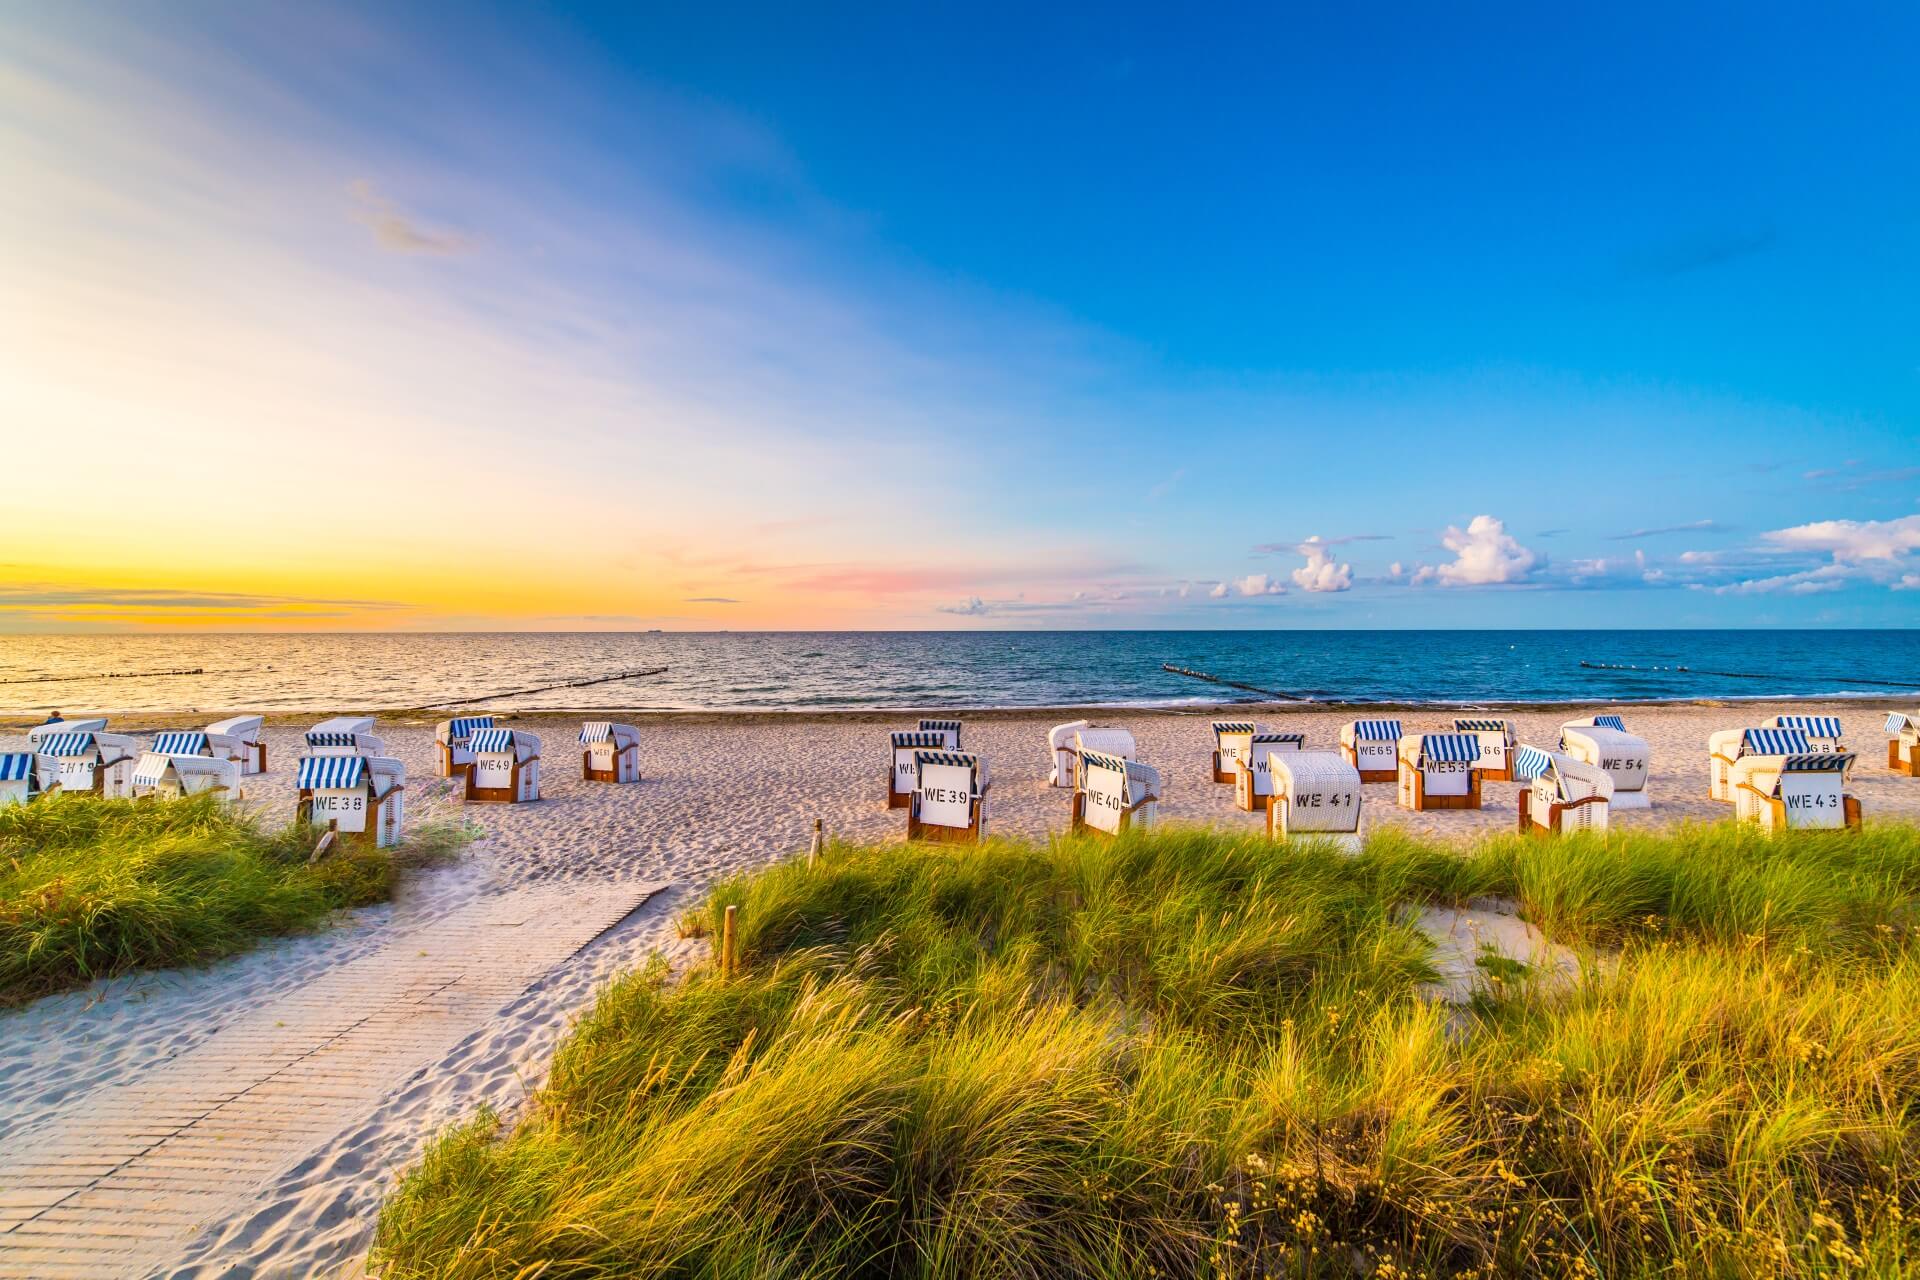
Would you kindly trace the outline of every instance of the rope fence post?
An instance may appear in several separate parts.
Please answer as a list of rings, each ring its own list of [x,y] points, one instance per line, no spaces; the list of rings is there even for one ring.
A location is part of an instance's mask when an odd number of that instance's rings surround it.
[[[737,964],[736,947],[736,925],[737,905],[730,904],[725,908],[722,933],[721,954],[721,967],[723,975],[730,976],[735,972]]]

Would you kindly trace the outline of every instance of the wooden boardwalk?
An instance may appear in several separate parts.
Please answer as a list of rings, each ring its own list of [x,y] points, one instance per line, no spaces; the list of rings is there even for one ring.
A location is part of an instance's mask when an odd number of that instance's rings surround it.
[[[174,1258],[202,1228],[244,1207],[250,1193],[368,1113],[408,1076],[440,1059],[511,1000],[666,886],[651,883],[555,882],[482,899],[245,1016],[184,1055],[157,1064],[124,1086],[101,1089],[66,1106],[48,1122],[12,1136],[0,1154],[0,1279],[138,1276]]]

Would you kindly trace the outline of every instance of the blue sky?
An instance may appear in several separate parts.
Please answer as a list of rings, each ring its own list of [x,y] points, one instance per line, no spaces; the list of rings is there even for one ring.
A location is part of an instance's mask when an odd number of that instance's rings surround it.
[[[1920,606],[1920,122],[1913,100],[1920,12],[1908,7],[1544,13],[1533,7],[1272,10],[644,8],[207,4],[16,7],[0,15],[0,156],[17,175],[0,215],[27,305],[0,326],[0,413],[33,431],[0,594],[0,629],[151,626],[988,626],[1911,625]],[[338,532],[316,541],[283,492],[320,437],[383,459],[383,487],[321,484]],[[104,509],[85,537],[42,535],[76,486],[75,460],[56,440],[102,440],[80,477]],[[141,539],[156,479],[191,501],[189,554]],[[452,509],[506,507],[526,533],[480,554]],[[258,532],[243,550],[220,536],[236,520]],[[568,531],[587,511],[596,554]]]

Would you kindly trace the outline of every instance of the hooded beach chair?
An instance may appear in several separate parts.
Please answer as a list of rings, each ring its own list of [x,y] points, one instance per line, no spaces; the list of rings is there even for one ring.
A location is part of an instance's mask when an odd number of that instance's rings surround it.
[[[129,798],[132,794],[132,776],[142,750],[131,737],[97,730],[50,732],[33,736],[37,789],[42,792],[91,793],[107,798]]]
[[[1341,727],[1340,734],[1341,753],[1357,769],[1364,783],[1395,782],[1398,776],[1399,744],[1403,736],[1402,721],[1395,719],[1355,720]]]
[[[1845,792],[1845,777],[1854,760],[1851,753],[1810,752],[1781,755],[1745,754],[1736,761],[1732,770],[1736,818],[1753,822],[1771,832],[1793,829],[1857,829],[1862,821],[1859,800]]]
[[[1560,751],[1578,761],[1604,769],[1613,781],[1614,789],[1609,801],[1610,809],[1619,810],[1652,808],[1647,783],[1651,753],[1646,740],[1628,732],[1619,715],[1603,714],[1564,723],[1561,727]]]
[[[1738,761],[1747,756],[1783,756],[1809,753],[1813,750],[1804,731],[1792,728],[1754,727],[1715,731],[1709,735],[1709,795],[1711,799],[1736,804],[1734,773]]]
[[[914,751],[915,783],[908,814],[908,839],[975,844],[987,835],[986,798],[990,785],[986,763],[974,754],[934,749],[922,749]]]
[[[636,726],[611,722],[586,722],[580,732],[579,741],[582,748],[582,779],[588,781],[622,784],[639,782],[641,777],[638,757],[639,735]]]
[[[915,754],[927,750],[946,751],[946,736],[940,732],[911,730],[890,732],[887,795],[888,808],[907,808],[911,806],[918,776]]]
[[[225,803],[241,798],[240,766],[235,760],[198,754],[175,754],[154,748],[142,754],[132,773],[131,784],[133,798],[175,799],[205,793],[213,793]]]
[[[1522,783],[1517,802],[1519,831],[1523,834],[1556,834],[1583,830],[1603,834],[1608,830],[1609,803],[1613,792],[1612,778],[1603,770],[1567,755],[1528,746],[1519,747],[1512,758],[1512,780]]]
[[[338,836],[387,848],[400,842],[404,820],[405,765],[396,758],[353,755],[304,756],[298,763],[296,815],[301,820],[330,829]]]
[[[476,730],[494,727],[494,717],[490,715],[454,717],[441,722],[435,728],[437,755],[437,775],[443,777],[458,777],[472,763],[471,736]]]
[[[1417,811],[1429,809],[1477,809],[1481,807],[1481,776],[1477,766],[1480,748],[1477,733],[1417,733],[1404,736],[1398,745],[1398,800],[1402,808]]]
[[[918,731],[941,734],[945,750],[958,752],[963,750],[961,739],[962,722],[958,720],[938,719],[921,719],[918,724]]]
[[[41,739],[63,733],[99,733],[107,730],[108,720],[104,716],[63,720],[34,726],[26,730],[30,748],[34,753],[42,753]]]
[[[1888,745],[1887,757],[1889,770],[1910,777],[1920,776],[1920,715],[1911,716],[1901,713],[1890,713],[1885,722]]]
[[[1245,757],[1236,761],[1235,798],[1237,807],[1247,812],[1259,812],[1267,807],[1267,800],[1273,793],[1270,759],[1275,753],[1297,752],[1305,749],[1306,734],[1300,732],[1258,731],[1251,735]]]
[[[220,753],[237,760],[243,777],[267,772],[267,747],[263,735],[264,718],[255,714],[233,717],[208,725],[204,731]]]
[[[1483,780],[1513,781],[1512,756],[1517,740],[1512,722],[1506,718],[1462,717],[1453,719],[1453,731],[1475,734],[1479,742],[1480,754],[1477,767]]]
[[[1079,759],[1082,752],[1090,750],[1127,760],[1137,758],[1137,747],[1132,733],[1126,729],[1094,725],[1081,719],[1049,730],[1048,740],[1053,762],[1048,781],[1050,786],[1077,790],[1079,783]]]
[[[1250,721],[1214,721],[1211,726],[1214,742],[1211,761],[1212,780],[1218,784],[1234,785],[1240,761],[1250,755],[1252,739],[1259,730],[1257,723]]]
[[[475,730],[469,742],[474,759],[465,773],[465,800],[478,802],[515,803],[536,801],[540,798],[539,771],[541,739],[530,732],[508,728],[493,727]]]
[[[1156,821],[1162,785],[1158,771],[1143,763],[1085,748],[1078,757],[1078,781],[1073,798],[1071,829],[1075,832],[1094,831],[1114,836],[1133,827],[1149,827]]]
[[[1268,836],[1275,839],[1299,836],[1326,837],[1355,853],[1361,846],[1361,818],[1364,788],[1361,773],[1342,752],[1297,750],[1274,753],[1268,764],[1274,790],[1266,802]]]
[[[0,753],[0,807],[27,803],[40,795],[32,751]]]
[[[304,756],[336,756],[340,755],[385,756],[385,742],[373,734],[375,719],[369,716],[344,716],[331,718],[316,725],[305,733],[303,751]]]

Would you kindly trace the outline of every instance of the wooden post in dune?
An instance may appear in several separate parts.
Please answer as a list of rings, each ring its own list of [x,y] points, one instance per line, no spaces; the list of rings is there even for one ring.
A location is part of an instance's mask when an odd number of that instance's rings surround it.
[[[721,964],[723,975],[732,975],[736,968],[736,922],[737,906],[731,904],[725,907],[722,933]]]
[[[823,848],[823,820],[817,817],[814,822],[813,834],[807,860],[810,867],[816,865]]]

